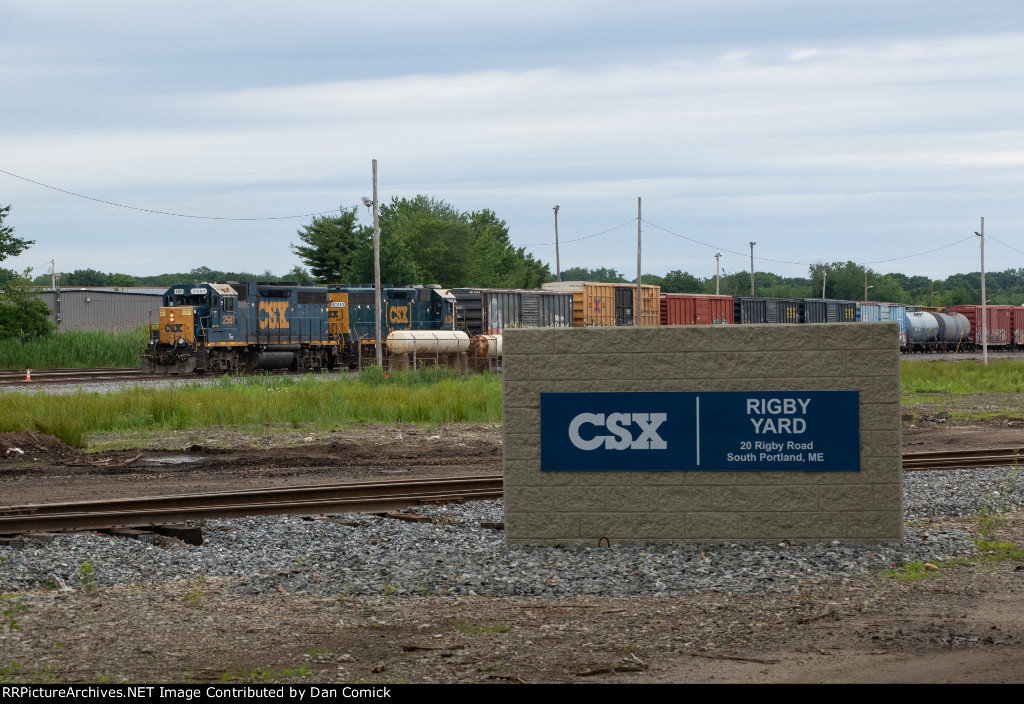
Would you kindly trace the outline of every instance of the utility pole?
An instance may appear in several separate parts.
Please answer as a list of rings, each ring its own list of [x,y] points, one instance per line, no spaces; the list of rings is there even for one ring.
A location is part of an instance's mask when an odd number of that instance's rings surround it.
[[[981,288],[982,308],[982,321],[981,325],[983,353],[983,362],[986,366],[988,362],[987,347],[987,312],[986,289],[984,261],[984,216],[981,219],[981,231],[975,233],[980,239]]]
[[[864,302],[868,301],[867,300],[868,285],[867,282],[867,273],[865,273],[864,278]]]
[[[751,253],[750,258],[750,295],[754,297],[754,262],[753,249],[757,242],[750,241],[750,249]]]
[[[822,298],[824,301],[825,297],[826,286],[827,274],[827,269],[823,269],[823,279]]]
[[[934,307],[934,281],[930,281],[930,307]]]
[[[716,295],[720,295],[720,261],[721,253],[716,253],[715,257],[716,259]]]
[[[382,325],[382,297],[380,263],[379,222],[378,213],[377,160],[373,158],[372,163],[373,194],[374,255],[375,316],[376,328],[376,364],[382,368],[382,335],[381,331]]]
[[[638,208],[637,261],[636,298],[636,303],[634,311],[635,321],[636,326],[642,325],[642,310],[641,255],[641,198],[638,196]]]
[[[561,205],[557,204],[553,208],[554,212],[555,226],[556,263],[556,281],[561,282],[559,251],[558,234],[558,230],[557,215]]]
[[[62,321],[60,293],[58,287],[58,278],[55,269],[55,260],[51,258],[51,282],[55,298],[55,308],[54,312],[55,316],[55,321],[59,326]]]

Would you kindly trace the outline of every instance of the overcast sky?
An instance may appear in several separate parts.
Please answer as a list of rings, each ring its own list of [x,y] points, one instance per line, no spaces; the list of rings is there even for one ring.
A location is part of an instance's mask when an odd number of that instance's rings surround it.
[[[803,277],[812,262],[853,260],[876,269],[935,277],[978,270],[978,219],[985,216],[987,270],[1024,266],[1024,2],[726,0],[655,2],[263,2],[0,0],[0,170],[71,192],[136,208],[212,218],[276,218],[356,206],[371,190],[371,160],[378,159],[380,200],[426,194],[466,211],[489,208],[508,223],[512,240],[555,268],[553,207],[557,202],[561,266],[611,267],[636,276],[637,197],[642,197],[644,271],[659,274],[678,268],[702,277],[713,276],[717,251],[727,272],[749,269],[749,241],[755,241],[756,269]],[[299,262],[289,247],[308,218],[244,221],[160,215],[81,199],[0,172],[0,203],[14,206],[6,224],[37,244],[4,267],[69,270],[89,268],[143,275],[196,268],[283,273]]]

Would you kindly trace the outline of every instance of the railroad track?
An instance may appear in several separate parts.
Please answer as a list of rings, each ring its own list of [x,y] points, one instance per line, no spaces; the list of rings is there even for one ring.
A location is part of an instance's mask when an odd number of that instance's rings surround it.
[[[324,515],[361,512],[385,512],[414,505],[446,503],[498,498],[502,497],[503,481],[499,474],[474,477],[336,484],[119,499],[0,507],[0,535],[9,534],[126,528],[171,524],[203,519],[282,514],[305,515]]]
[[[1024,448],[1002,448],[1000,449],[990,449],[912,453],[904,453],[902,464],[904,471],[938,470],[959,469],[1002,466],[1024,465]]]
[[[0,370],[0,386],[25,386],[55,384],[80,384],[119,381],[144,381],[213,378],[220,374],[199,374],[177,375],[151,374],[144,373],[138,368],[100,368],[86,369],[80,368],[58,369],[32,369],[30,375],[26,369],[16,370]],[[260,370],[252,375],[297,375],[322,372],[276,370]],[[335,369],[335,374],[346,370]]]
[[[0,385],[27,386],[42,384],[73,383],[85,383],[111,381],[134,380],[142,378],[152,378],[152,375],[143,375],[139,368],[96,368],[92,369],[72,368],[63,369],[0,370]]]
[[[206,519],[278,514],[327,515],[339,513],[384,512],[416,505],[502,498],[503,482],[501,475],[483,475],[474,477],[318,485],[135,498],[0,507],[0,535],[40,532],[134,528]],[[1024,458],[1024,449],[1007,448],[961,451],[910,453],[903,455],[903,471],[943,470],[1014,465]]]

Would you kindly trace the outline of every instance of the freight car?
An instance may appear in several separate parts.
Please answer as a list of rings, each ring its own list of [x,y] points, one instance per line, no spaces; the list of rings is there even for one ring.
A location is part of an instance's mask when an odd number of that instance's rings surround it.
[[[567,292],[509,289],[459,288],[450,290],[456,301],[456,328],[464,329],[471,335],[500,335],[505,328],[532,327],[571,327],[573,323],[573,293]]]
[[[660,297],[660,325],[669,325],[734,324],[734,303],[731,296],[692,294],[663,293]]]
[[[737,324],[781,323],[800,323],[800,299],[753,297],[738,297],[734,299],[734,319]]]
[[[989,349],[1000,349],[1009,350],[1014,346],[1014,307],[1007,305],[988,305],[986,313],[986,325],[985,335]],[[945,310],[950,313],[958,313],[964,315],[970,323],[969,342],[976,347],[982,345],[983,339],[981,326],[982,314],[982,305],[958,305],[949,307]]]
[[[143,372],[177,374],[282,368],[315,370],[358,365],[365,359],[375,359],[376,328],[374,287],[365,285],[334,285],[327,287],[280,283],[224,282],[172,286],[164,295],[157,325],[152,325],[149,342],[141,363]],[[470,345],[468,336],[454,328],[454,296],[438,288],[386,286],[382,291],[382,339],[395,338],[384,349],[403,356],[405,343],[425,359],[464,355]]]
[[[970,324],[967,318],[959,313],[939,313],[916,311],[906,313],[906,352],[929,352],[962,351],[971,349],[974,345],[970,340]]]
[[[901,350],[907,351],[907,327],[906,323],[907,307],[901,304],[868,302],[856,303],[856,322],[897,322],[899,326],[900,344]]]
[[[636,324],[635,308],[636,286],[631,284],[599,283],[580,281],[552,282],[542,284],[542,290],[549,291],[570,292],[573,296],[573,327],[595,326],[631,326]],[[660,286],[644,284],[641,288],[640,324],[646,326],[655,326],[660,324]]]

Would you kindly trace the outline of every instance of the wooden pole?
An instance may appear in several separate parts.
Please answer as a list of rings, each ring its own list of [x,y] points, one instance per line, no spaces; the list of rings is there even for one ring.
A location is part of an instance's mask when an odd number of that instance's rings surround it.
[[[636,304],[634,309],[635,321],[636,326],[642,325],[642,285],[641,280],[642,276],[641,271],[641,238],[642,226],[641,203],[641,198],[638,196],[638,219],[637,250],[637,267],[636,290]]]
[[[379,221],[378,210],[377,165],[377,160],[373,158],[372,163],[373,195],[374,254],[375,315],[376,329],[376,364],[382,367],[382,297],[380,263]]]

